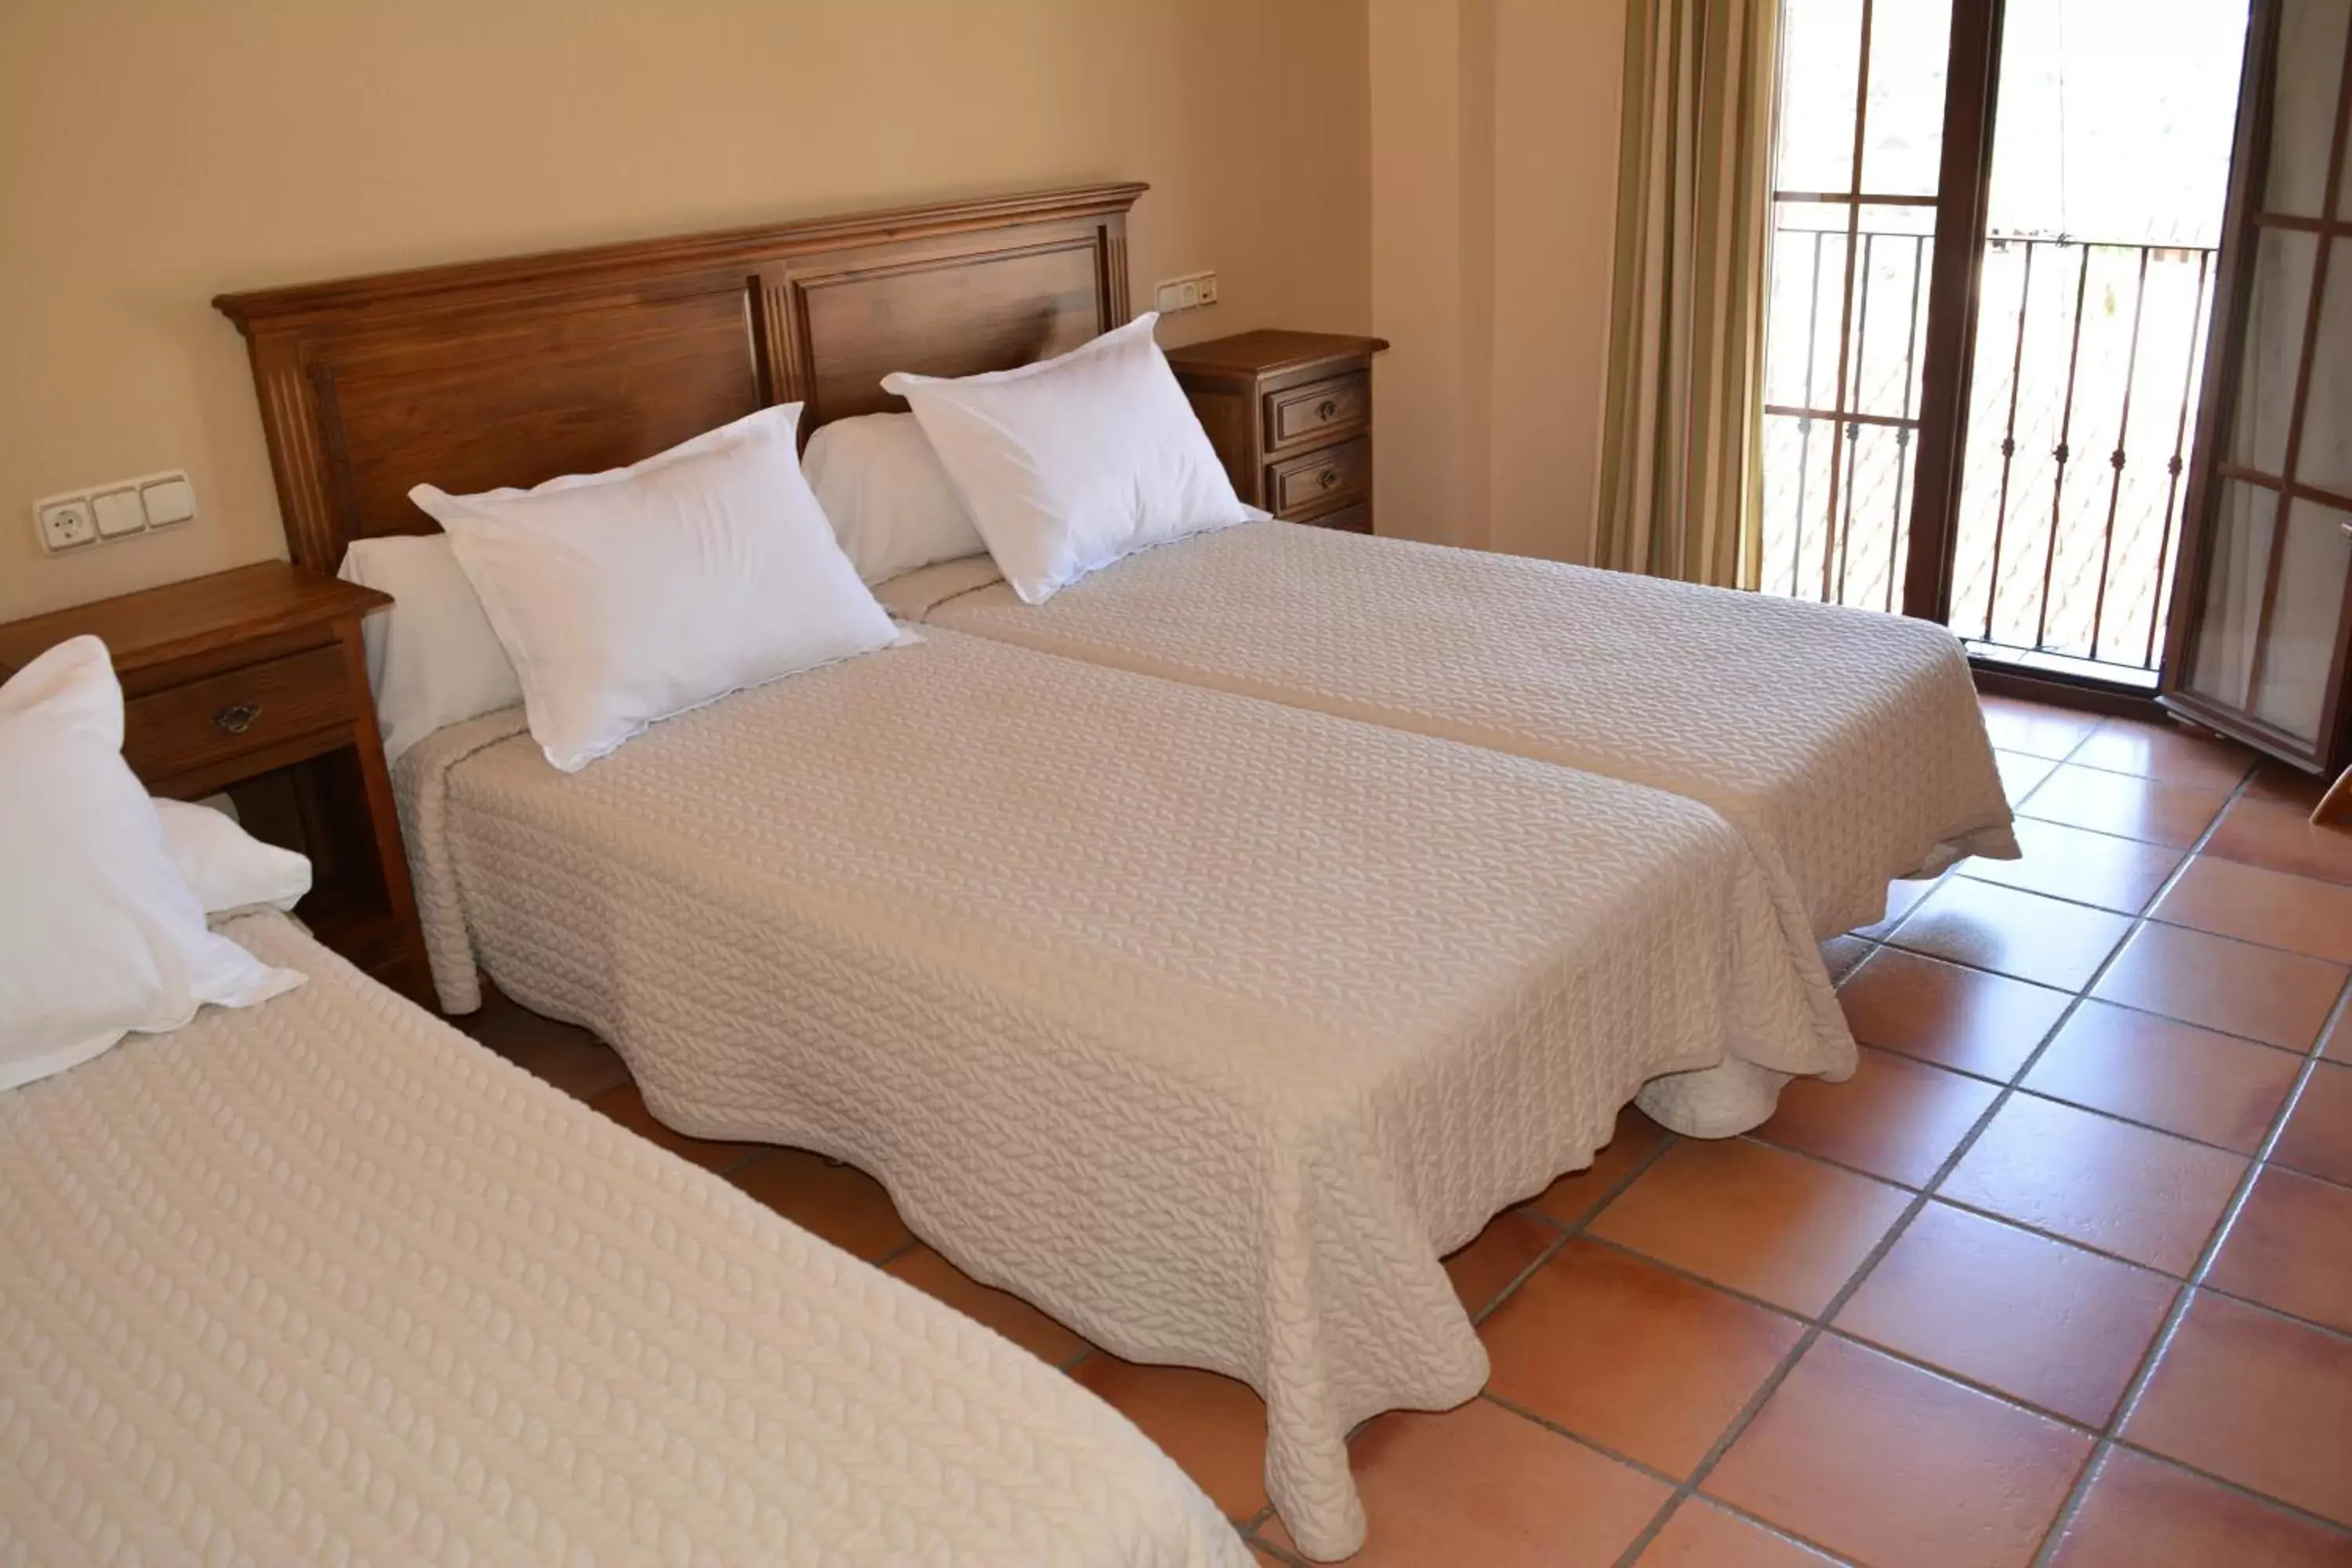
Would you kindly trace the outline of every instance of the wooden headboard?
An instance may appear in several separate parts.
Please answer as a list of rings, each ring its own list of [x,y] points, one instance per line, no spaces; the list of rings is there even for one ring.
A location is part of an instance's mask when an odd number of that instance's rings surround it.
[[[220,297],[215,302],[247,335],[289,550],[295,562],[331,573],[352,539],[435,530],[405,496],[420,481],[461,493],[624,465],[771,403],[804,402],[803,433],[831,419],[904,405],[877,386],[893,369],[953,375],[1009,367],[1066,350],[1129,319],[1125,216],[1145,185],[1123,183],[473,263]]]

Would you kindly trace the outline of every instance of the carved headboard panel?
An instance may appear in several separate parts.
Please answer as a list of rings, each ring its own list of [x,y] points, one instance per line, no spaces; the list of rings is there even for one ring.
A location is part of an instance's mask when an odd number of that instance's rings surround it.
[[[247,335],[290,553],[298,563],[331,572],[352,538],[434,530],[405,495],[419,481],[460,493],[625,464],[772,402],[805,401],[803,433],[830,419],[904,405],[877,386],[892,369],[955,375],[1013,366],[1068,349],[1129,318],[1125,215],[1146,186],[1126,183],[439,268],[223,297],[214,301]]]

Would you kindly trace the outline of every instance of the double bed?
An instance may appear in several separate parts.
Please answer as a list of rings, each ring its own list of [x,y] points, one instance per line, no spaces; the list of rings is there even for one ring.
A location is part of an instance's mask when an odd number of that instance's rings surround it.
[[[577,773],[554,771],[510,710],[442,729],[401,758],[394,777],[440,1001],[452,1012],[475,1005],[478,968],[527,1005],[596,1028],[624,1054],[656,1114],[686,1132],[785,1142],[852,1161],[882,1179],[916,1230],[978,1278],[1019,1292],[1121,1355],[1227,1372],[1267,1399],[1269,1491],[1303,1551],[1344,1557],[1363,1537],[1344,1440],[1379,1410],[1455,1405],[1484,1383],[1486,1356],[1437,1260],[1500,1208],[1589,1161],[1628,1100],[1686,1132],[1724,1136],[1761,1121],[1788,1074],[1846,1075],[1855,1055],[1813,942],[1823,910],[1860,909],[1864,861],[1920,860],[2003,832],[1971,796],[1991,758],[1955,727],[1956,795],[1810,889],[1769,817],[1738,816],[1738,777],[1718,794],[1491,740],[1119,656],[1087,637],[1056,649],[961,612],[949,595],[926,605],[922,641],[793,676],[666,721]],[[951,374],[1025,363],[1126,319],[1125,213],[1141,187],[1120,185],[485,263],[224,300],[248,337],[293,554],[331,571],[350,540],[432,526],[404,498],[413,483],[479,490],[612,468],[772,403],[803,402],[805,426],[891,407],[880,377],[907,367]],[[1814,806],[1851,763],[1840,751],[1769,800]],[[1200,557],[1207,534],[1100,574]],[[1874,698],[1854,731],[1897,723],[1904,700]]]
[[[232,920],[224,931],[264,962],[307,976],[296,989],[243,1011],[210,1008],[172,1033],[136,1037],[60,1075],[0,1095],[0,1561],[32,1563],[269,1562],[969,1563],[1241,1568],[1247,1551],[1200,1490],[1119,1415],[1033,1356],[513,1068],[329,953],[282,915]]]

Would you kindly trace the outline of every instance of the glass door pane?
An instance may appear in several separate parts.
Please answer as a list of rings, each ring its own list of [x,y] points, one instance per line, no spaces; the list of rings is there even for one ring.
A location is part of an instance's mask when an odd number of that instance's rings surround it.
[[[2270,157],[2263,176],[2262,208],[2265,213],[2308,217],[2321,215],[2325,204],[2342,50],[2348,21],[2352,21],[2352,0],[2298,0],[2281,9],[2271,112]]]
[[[1952,0],[1786,0],[1775,155],[1776,207],[1766,334],[1762,585],[1769,592],[1886,610],[1902,608],[1940,168]]]
[[[1949,623],[1979,658],[2148,688],[2156,684],[2183,489],[2222,219],[2247,11],[2245,0],[2067,0],[2063,5],[2009,5],[2005,16],[1986,243],[1980,259],[1975,355],[1952,554]]]
[[[2344,205],[2346,143],[2352,107],[2352,0],[2273,0],[2259,65],[2267,90],[2240,132],[2241,160],[2265,150],[2267,165],[2237,169],[2245,211],[2233,238],[2228,321],[2215,381],[2233,400],[2209,451],[2197,455],[2203,501],[2197,548],[2184,557],[2180,592],[2194,613],[2179,648],[2179,689],[2167,699],[2188,713],[2310,767],[2336,766],[2352,742],[2347,720],[2346,666],[2352,661],[2352,216]]]

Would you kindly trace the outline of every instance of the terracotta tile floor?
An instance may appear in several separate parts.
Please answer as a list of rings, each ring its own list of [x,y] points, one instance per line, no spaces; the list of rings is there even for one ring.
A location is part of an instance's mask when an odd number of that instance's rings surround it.
[[[1675,1139],[1629,1109],[1595,1163],[1500,1216],[1447,1268],[1491,1352],[1486,1393],[1456,1411],[1378,1417],[1352,1443],[1371,1535],[1358,1563],[1674,1568],[2352,1568],[2352,834],[2304,826],[2309,786],[2228,746],[2185,732],[1989,699],[1985,705],[2028,857],[1891,888],[1885,920],[1823,948],[1864,1052],[1849,1083],[1792,1082],[1775,1118],[1746,1138],[1716,1143]],[[1263,1405],[1246,1387],[1212,1373],[1124,1363],[918,1242],[870,1177],[810,1153],[680,1137],[652,1120],[617,1057],[588,1035],[497,1000],[468,1026],[492,1048],[1015,1341],[1123,1409],[1244,1526],[1262,1563],[1303,1563],[1265,1500]]]

